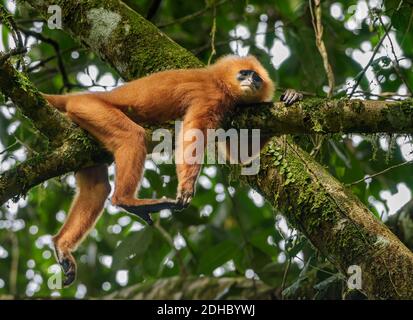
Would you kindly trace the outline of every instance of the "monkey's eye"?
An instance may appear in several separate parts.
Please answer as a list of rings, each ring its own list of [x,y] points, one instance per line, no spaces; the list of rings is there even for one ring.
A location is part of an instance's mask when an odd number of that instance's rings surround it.
[[[248,76],[251,71],[249,70],[242,70],[238,73],[242,76]]]
[[[255,72],[254,72],[252,77],[253,81],[259,83],[263,82],[262,78]]]

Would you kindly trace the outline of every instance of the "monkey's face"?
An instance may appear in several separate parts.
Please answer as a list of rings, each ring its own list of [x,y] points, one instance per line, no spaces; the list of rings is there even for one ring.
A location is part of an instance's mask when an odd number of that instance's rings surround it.
[[[239,86],[241,94],[241,102],[257,102],[262,100],[262,94],[264,82],[260,75],[256,71],[249,69],[240,69],[236,76],[236,80]]]
[[[256,92],[262,89],[263,82],[262,78],[258,75],[258,73],[252,70],[240,70],[238,74],[237,75],[237,82],[238,80],[242,91],[247,95],[252,95]]]
[[[235,103],[249,103],[268,102],[272,100],[274,89],[274,85],[267,72],[257,59],[253,56],[240,57],[238,56],[230,55],[219,59],[214,65],[210,66],[210,70],[214,73],[217,78],[224,82],[235,99]]]

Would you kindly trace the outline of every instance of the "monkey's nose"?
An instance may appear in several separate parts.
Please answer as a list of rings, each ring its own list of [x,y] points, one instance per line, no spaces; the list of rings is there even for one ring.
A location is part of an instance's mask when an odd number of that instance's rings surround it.
[[[241,86],[251,86],[252,84],[252,80],[250,79],[246,79],[241,82]]]

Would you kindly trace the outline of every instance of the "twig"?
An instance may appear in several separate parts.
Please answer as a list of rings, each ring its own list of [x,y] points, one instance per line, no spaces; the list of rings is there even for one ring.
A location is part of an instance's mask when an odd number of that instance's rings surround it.
[[[175,24],[179,24],[184,23],[197,17],[202,15],[211,9],[215,8],[227,2],[229,0],[220,0],[222,1],[215,2],[212,4],[207,5],[205,8],[193,13],[183,17],[177,19],[173,21],[157,25],[158,28],[164,28]]]
[[[32,153],[36,155],[40,154],[39,153],[24,142],[19,139],[16,135],[13,135],[13,138],[14,136],[16,142],[17,142],[28,150]]]
[[[406,38],[406,37],[408,34],[413,22],[413,8],[409,19],[409,20],[407,28],[403,36],[402,40],[400,44],[402,46]]]
[[[12,49],[6,53],[2,54],[0,54],[0,65],[3,65],[5,61],[6,61],[12,56],[23,54],[27,52],[27,48],[25,47],[19,48],[21,47],[17,47],[17,48]]]
[[[289,257],[285,268],[282,280],[281,287],[281,292],[283,292],[285,288],[287,278],[291,263],[291,259],[293,258]]]
[[[59,57],[56,55],[54,55],[49,57],[44,59],[45,60],[40,60],[37,64],[33,65],[33,64],[29,67],[27,68],[27,72],[31,72],[39,68],[40,67],[44,66],[49,62]],[[68,52],[70,52],[81,49],[80,47],[76,46],[75,47],[69,48],[66,49],[61,51],[60,53],[62,56]],[[35,62],[37,62],[36,60]]]
[[[211,31],[210,33],[211,37],[211,53],[208,59],[208,63],[206,64],[210,65],[212,59],[216,54],[215,44],[216,26],[216,5],[214,1],[213,10],[213,21]]]
[[[5,24],[10,29],[13,38],[18,49],[23,47],[23,42],[22,37],[9,11],[6,10],[3,5],[0,5],[0,21]]]
[[[4,150],[0,151],[0,155],[1,155],[7,152],[11,149],[18,144],[20,143],[16,140],[15,142],[14,142],[6,148]]]
[[[38,22],[46,23],[47,21],[45,19],[39,18],[36,18],[32,19],[18,19],[15,21],[19,24],[24,24]]]
[[[246,43],[250,43],[255,46],[255,39],[254,37],[258,35],[262,35],[273,34],[276,30],[277,29],[285,27],[288,25],[288,22],[283,25],[280,25],[276,27],[267,29],[266,31],[252,33],[250,37],[246,39],[238,36],[229,36],[228,40],[216,41],[215,44],[215,48],[223,46],[228,44],[234,41],[238,41],[240,40],[245,42]],[[200,54],[211,47],[211,46],[210,42],[204,44],[203,45],[193,49],[191,49],[191,51],[194,55],[198,55]],[[284,40],[280,38],[275,35],[283,44],[286,44]],[[270,55],[269,57],[270,59],[274,56]]]
[[[353,95],[356,89],[359,85],[361,81],[362,78],[367,70],[370,66],[379,50],[382,45],[383,42],[386,37],[386,34],[384,34],[379,41],[374,50],[370,59],[366,65],[361,72],[357,75],[356,75],[355,79],[357,79],[355,84],[352,89],[352,90],[349,95],[349,97],[350,99]],[[392,26],[392,24],[390,23],[388,28],[386,29],[389,30],[390,30]]]
[[[27,35],[31,36],[52,46],[54,49],[56,53],[57,62],[59,70],[62,76],[64,87],[71,89],[73,85],[73,84],[70,83],[64,64],[62,57],[62,54],[58,42],[37,32],[20,27],[19,29],[26,35]]]
[[[353,93],[356,94],[367,96],[372,96],[387,99],[394,99],[393,97],[407,98],[411,97],[411,94],[400,94],[396,92],[389,92],[373,93],[366,91],[360,90],[358,90]],[[398,100],[400,99],[396,99],[394,100]]]
[[[178,263],[180,267],[180,272],[183,277],[187,276],[188,274],[184,261],[179,250],[175,248],[175,246],[172,238],[168,232],[161,226],[160,221],[159,219],[154,225],[155,227],[165,239],[169,244],[172,250],[175,252]]]
[[[381,171],[374,174],[368,175],[363,178],[348,184],[348,186],[351,186],[359,183],[364,181],[368,179],[370,179],[387,172],[396,168],[398,168],[413,163],[413,159],[412,161],[408,161],[391,166]]]
[[[411,95],[413,95],[413,91],[408,82],[401,72],[400,67],[399,60],[395,52],[394,46],[391,38],[389,34],[388,30],[385,30],[385,34],[387,37],[389,41],[392,53],[394,57],[394,61],[392,60],[393,67],[395,71],[407,88]],[[380,23],[384,28],[385,26],[381,16],[379,18]]]
[[[0,5],[0,22],[7,26],[10,30],[12,36],[16,46],[16,48],[12,49],[7,53],[3,55],[0,59],[0,66],[8,59],[12,56],[26,53],[27,49],[24,45],[22,37],[12,16],[9,11],[6,10],[3,5]],[[24,60],[20,59],[17,67],[19,68],[21,60],[23,67],[24,65]]]
[[[146,19],[150,21],[153,19],[157,12],[160,7],[162,0],[153,0],[150,6],[146,15]]]
[[[9,277],[10,287],[9,285],[10,294],[16,297],[17,293],[17,278],[18,274],[19,254],[19,248],[18,239],[15,233],[11,231],[10,230],[9,237],[10,235],[11,249],[11,265]]]
[[[316,40],[316,45],[320,54],[322,58],[325,71],[327,76],[329,88],[328,97],[332,97],[334,91],[335,85],[335,80],[333,71],[330,62],[329,64],[328,54],[326,49],[325,44],[322,38],[323,36],[323,28],[321,16],[322,16],[322,12],[321,7],[320,0],[313,0],[315,7],[315,16],[314,14],[311,0],[309,0],[310,11],[312,19],[313,28],[314,28]]]

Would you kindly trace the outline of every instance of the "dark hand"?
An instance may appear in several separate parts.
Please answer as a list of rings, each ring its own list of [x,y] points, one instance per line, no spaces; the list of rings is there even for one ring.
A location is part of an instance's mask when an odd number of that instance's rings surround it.
[[[55,246],[55,250],[58,262],[60,265],[63,271],[65,278],[62,284],[66,287],[73,283],[76,277],[76,269],[77,269],[75,261],[72,255],[68,252],[63,252],[60,250]]]
[[[176,210],[180,211],[188,207],[193,197],[194,193],[192,190],[181,190],[183,191],[178,191],[178,192],[176,200]]]
[[[303,94],[292,89],[288,89],[281,95],[280,100],[286,104],[286,106],[289,106],[298,101],[301,101],[303,98]]]

